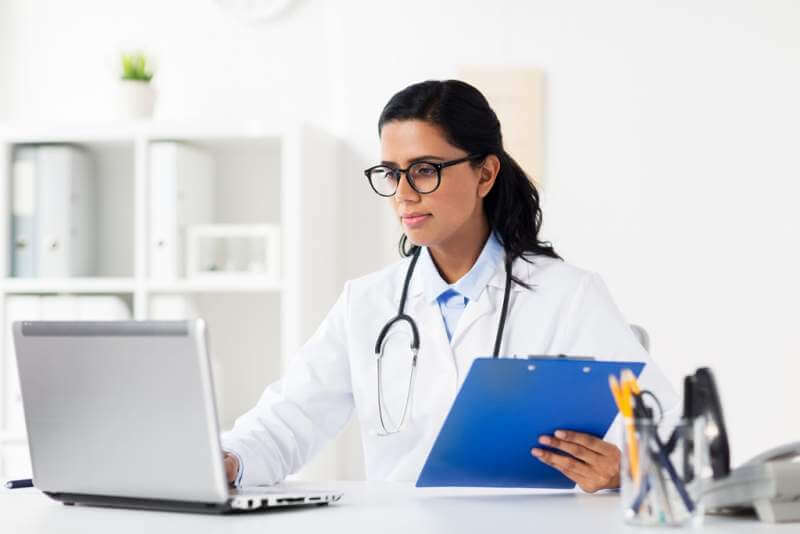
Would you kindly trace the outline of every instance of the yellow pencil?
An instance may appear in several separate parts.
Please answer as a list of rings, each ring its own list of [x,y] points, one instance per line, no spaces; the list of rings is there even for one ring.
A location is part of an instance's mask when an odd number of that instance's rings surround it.
[[[621,393],[619,383],[617,379],[614,375],[609,375],[609,385],[614,399],[619,411],[624,415],[621,397]]]
[[[630,395],[631,391],[631,385],[629,381],[623,381],[621,387],[615,376],[611,375],[609,378],[609,384],[616,403],[623,418],[623,423],[625,427],[628,446],[629,460],[631,471],[634,480],[638,485],[639,479],[638,450],[633,423],[633,417],[632,404]]]
[[[641,393],[635,374],[629,369],[624,369],[621,373],[621,382],[628,382],[632,393],[638,395]]]

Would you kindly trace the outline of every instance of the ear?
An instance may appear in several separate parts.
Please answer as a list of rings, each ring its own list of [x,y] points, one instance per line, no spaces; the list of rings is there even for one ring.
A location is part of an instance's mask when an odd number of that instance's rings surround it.
[[[484,160],[481,166],[478,170],[480,174],[478,189],[478,194],[481,199],[487,196],[493,187],[501,167],[499,159],[495,154],[489,154]]]

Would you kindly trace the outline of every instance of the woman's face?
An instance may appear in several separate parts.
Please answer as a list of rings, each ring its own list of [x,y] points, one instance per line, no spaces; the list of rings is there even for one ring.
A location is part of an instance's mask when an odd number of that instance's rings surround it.
[[[396,194],[389,200],[403,227],[404,231],[412,243],[430,247],[444,245],[455,239],[471,238],[466,233],[481,230],[484,222],[482,199],[489,191],[494,180],[487,180],[482,167],[475,167],[468,161],[442,169],[440,186],[432,193],[421,195],[409,185],[405,173],[399,181]],[[382,163],[391,167],[405,169],[414,162],[422,160],[439,163],[462,158],[468,155],[465,151],[449,144],[438,126],[422,120],[398,120],[385,123],[381,131],[381,143]]]

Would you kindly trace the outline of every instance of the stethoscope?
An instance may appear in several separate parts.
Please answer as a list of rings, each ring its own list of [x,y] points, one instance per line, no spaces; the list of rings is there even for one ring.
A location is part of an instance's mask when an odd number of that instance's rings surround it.
[[[413,391],[415,379],[420,342],[418,328],[414,320],[408,315],[404,311],[410,281],[422,248],[418,246],[413,255],[406,273],[397,315],[386,323],[380,332],[375,345],[375,353],[377,360],[377,388],[379,424],[378,435],[384,436],[396,433],[404,428]],[[385,422],[389,417],[388,410],[384,409],[382,374],[382,362],[385,347],[390,331],[394,326],[406,322],[411,331],[411,370],[408,390],[399,424],[390,429]],[[506,273],[506,280],[501,312],[494,345],[493,357],[498,358],[507,312],[512,277],[510,260],[506,259],[505,267]]]

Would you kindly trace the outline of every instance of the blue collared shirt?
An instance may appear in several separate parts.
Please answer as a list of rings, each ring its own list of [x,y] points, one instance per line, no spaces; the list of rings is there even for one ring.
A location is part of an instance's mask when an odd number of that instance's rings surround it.
[[[485,288],[504,258],[504,249],[492,231],[477,260],[470,270],[461,278],[453,284],[448,284],[440,275],[426,246],[421,253],[419,260],[419,269],[424,281],[424,294],[426,299],[429,303],[438,302],[449,341],[468,302],[477,300],[481,293]]]

